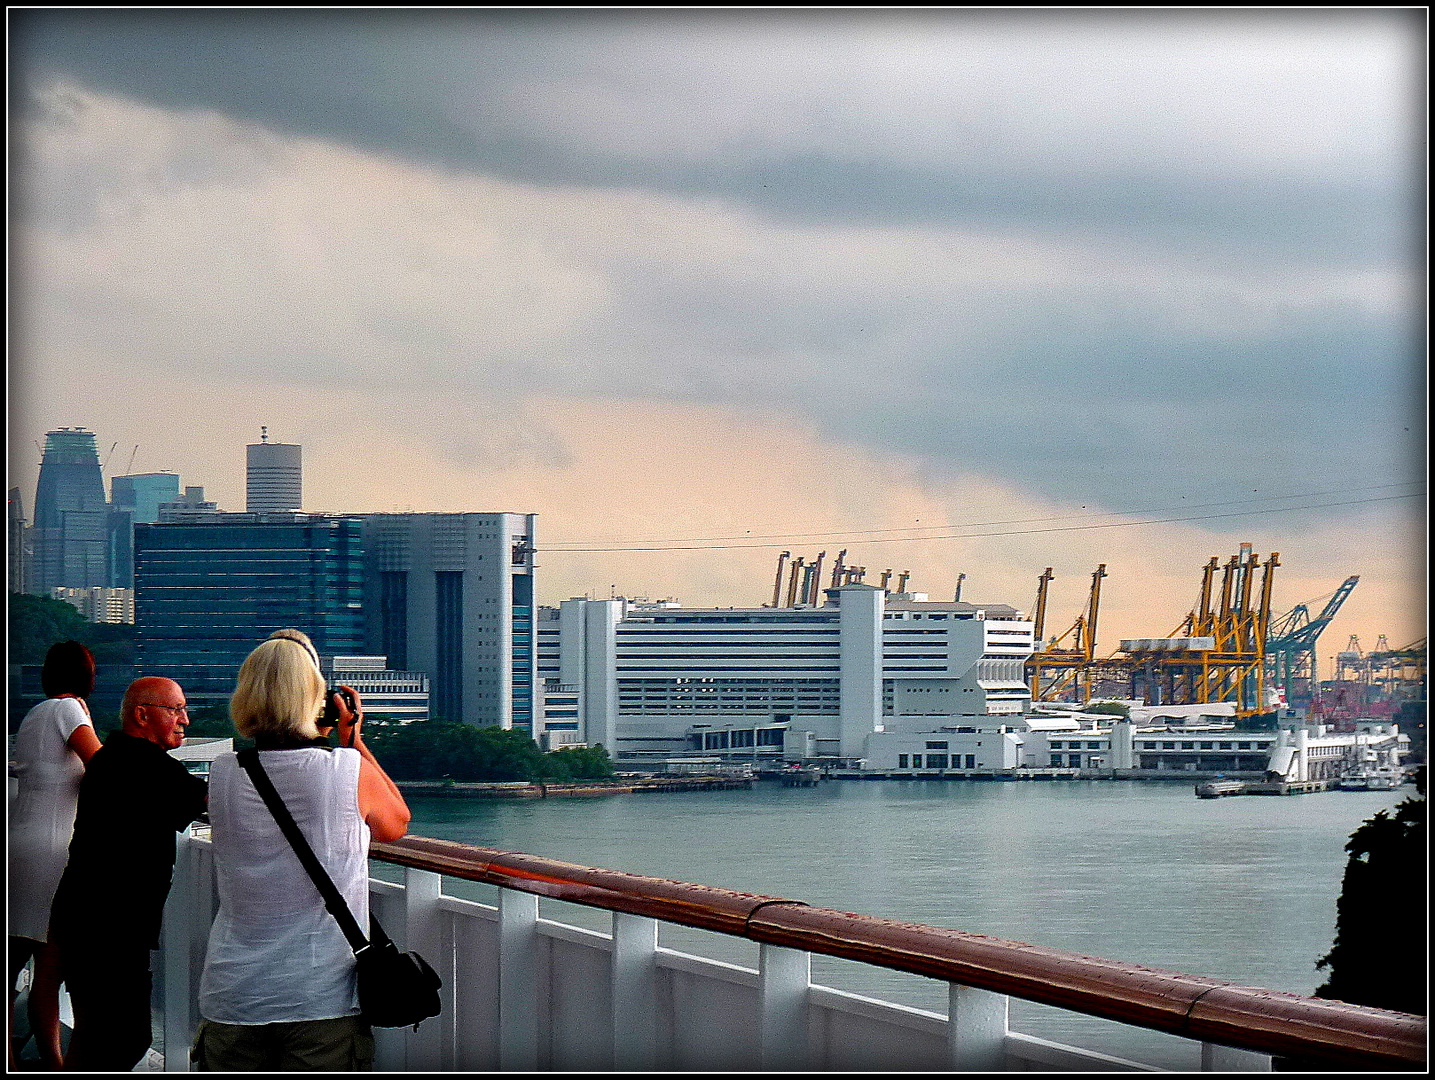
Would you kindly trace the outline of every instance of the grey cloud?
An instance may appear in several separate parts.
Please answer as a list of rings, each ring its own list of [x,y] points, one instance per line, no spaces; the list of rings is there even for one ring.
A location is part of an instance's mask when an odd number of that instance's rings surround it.
[[[1413,176],[1399,147],[1336,146],[1327,168],[1271,169],[1262,177],[1215,163],[1207,176],[1193,170],[1179,125],[1271,128],[1267,145],[1280,142],[1279,110],[1260,119],[1193,110],[1147,148],[1130,117],[1103,115],[1108,109],[1137,110],[1153,76],[1138,51],[1113,54],[1109,79],[1081,73],[1081,56],[1073,57],[1070,94],[1063,96],[1056,47],[1074,29],[1100,24],[1099,13],[1029,13],[491,12],[41,11],[12,13],[15,98],[50,73],[172,108],[211,108],[288,132],[330,139],[439,166],[535,183],[631,187],[730,200],[785,220],[926,224],[956,221],[1046,229],[1079,228],[1252,250],[1278,249],[1287,257],[1389,261],[1403,256],[1401,214],[1413,207]],[[953,27],[973,27],[970,103],[956,62],[915,73],[886,71],[871,58],[895,41],[910,43]],[[1401,26],[1397,13],[1308,13],[1287,22],[1224,12],[1223,28],[1351,27],[1359,33]],[[1200,28],[1189,13],[1107,15],[1117,35]],[[998,52],[982,35],[1010,25],[1047,52],[1033,60],[1014,47]],[[1333,75],[1324,100],[1308,102],[1303,127],[1319,127],[1318,113],[1359,97]],[[1210,108],[1242,108],[1230,88],[1215,95]],[[1007,112],[990,113],[982,93],[1008,96]],[[893,96],[920,116],[892,116]],[[1359,113],[1346,126],[1379,127]],[[1256,80],[1250,96],[1274,94]],[[703,125],[725,127],[715,139]],[[1222,59],[1214,43],[1207,62]]]

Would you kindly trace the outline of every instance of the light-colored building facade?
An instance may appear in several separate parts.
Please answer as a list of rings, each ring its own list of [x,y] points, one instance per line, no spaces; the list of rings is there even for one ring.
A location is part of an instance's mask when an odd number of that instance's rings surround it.
[[[98,623],[131,624],[135,622],[135,595],[133,589],[100,587],[80,588],[55,587],[51,592],[52,598],[66,602],[75,607],[88,621]]]
[[[523,730],[532,734],[542,706],[536,699],[533,586],[536,515],[508,513],[395,513],[362,515],[366,551],[363,605],[366,647],[371,654],[384,656],[395,669],[424,672],[429,675],[430,713],[434,719]]]
[[[587,744],[602,743],[620,764],[636,766],[698,751],[740,756],[862,762],[886,736],[956,727],[952,717],[1020,717],[1031,703],[1021,667],[1033,648],[1032,624],[1007,605],[936,603],[860,583],[827,590],[821,607],[686,609],[673,602],[573,599],[539,614],[539,674],[552,685],[575,688],[578,729]]]
[[[246,511],[258,513],[289,512],[302,510],[302,449],[301,445],[267,442],[267,430],[260,443],[246,445]]]
[[[358,693],[366,717],[401,723],[411,723],[429,719],[429,676],[422,671],[398,671],[389,669],[385,656],[321,656],[321,669],[331,685],[346,685]]]

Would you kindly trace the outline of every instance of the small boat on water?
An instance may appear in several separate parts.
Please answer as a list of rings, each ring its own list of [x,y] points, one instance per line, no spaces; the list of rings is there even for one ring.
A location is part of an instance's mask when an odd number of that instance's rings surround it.
[[[1406,781],[1403,770],[1388,768],[1373,768],[1345,774],[1339,778],[1336,785],[1339,790],[1352,791],[1375,791],[1392,790]]]
[[[1224,796],[1242,794],[1247,786],[1241,781],[1217,778],[1213,780],[1203,782],[1195,785],[1195,792],[1198,798],[1218,798]]]

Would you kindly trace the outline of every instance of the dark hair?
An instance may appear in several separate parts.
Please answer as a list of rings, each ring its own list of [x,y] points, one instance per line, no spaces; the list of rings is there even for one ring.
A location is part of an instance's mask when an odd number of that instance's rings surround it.
[[[42,688],[47,698],[54,697],[64,694],[73,694],[81,698],[88,698],[94,689],[96,667],[93,655],[86,646],[70,639],[50,646],[41,673]]]

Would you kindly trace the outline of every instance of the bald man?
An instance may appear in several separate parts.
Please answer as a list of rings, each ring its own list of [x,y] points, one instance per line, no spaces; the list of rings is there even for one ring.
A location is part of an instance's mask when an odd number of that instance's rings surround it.
[[[143,1058],[151,1043],[149,950],[157,948],[163,907],[171,885],[178,833],[205,812],[208,785],[167,752],[182,744],[189,717],[181,686],[167,678],[145,677],[130,684],[121,706],[121,730],[112,732],[88,764],[80,789],[69,859],[52,907],[51,938],[59,945],[61,972],[70,994],[76,1020],[64,1066],[69,1071],[130,1071]]]

